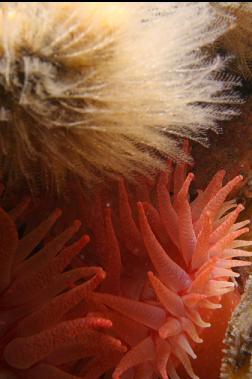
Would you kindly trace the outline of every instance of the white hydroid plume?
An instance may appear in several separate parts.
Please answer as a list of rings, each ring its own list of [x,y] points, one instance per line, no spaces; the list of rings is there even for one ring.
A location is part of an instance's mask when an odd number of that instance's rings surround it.
[[[233,83],[216,79],[216,74],[222,69],[223,63],[219,57],[210,62],[201,52],[202,47],[215,41],[226,29],[226,24],[219,22],[216,12],[208,3],[63,3],[2,3],[0,19],[0,151],[1,174],[8,179],[10,186],[23,177],[31,188],[62,188],[71,175],[78,176],[87,188],[107,176],[122,174],[128,178],[136,177],[139,172],[148,172],[160,165],[161,158],[165,155],[177,160],[185,158],[178,145],[177,137],[186,137],[203,141],[205,129],[216,129],[216,121],[233,115],[226,105],[236,101],[235,97],[227,94]]]

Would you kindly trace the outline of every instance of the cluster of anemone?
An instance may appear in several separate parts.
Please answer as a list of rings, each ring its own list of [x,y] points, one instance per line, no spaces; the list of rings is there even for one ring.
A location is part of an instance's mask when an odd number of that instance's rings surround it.
[[[160,173],[156,181],[144,179],[138,189],[127,191],[123,178],[118,181],[117,200],[110,200],[110,193],[99,194],[89,215],[83,223],[90,236],[82,235],[81,221],[76,220],[67,228],[57,233],[53,232],[54,224],[60,222],[61,211],[57,209],[33,229],[25,213],[25,209],[28,205],[27,199],[8,213],[2,209],[0,213],[0,290],[0,326],[1,372],[6,378],[97,379],[103,377],[116,379],[179,378],[178,370],[183,367],[191,379],[197,379],[191,364],[191,358],[196,360],[195,347],[204,340],[204,329],[212,325],[202,317],[202,309],[207,309],[209,314],[219,307],[223,295],[234,290],[235,278],[240,275],[232,269],[250,264],[240,258],[251,256],[250,252],[242,249],[252,243],[237,238],[248,231],[248,221],[236,221],[243,207],[227,197],[242,180],[240,175],[223,185],[224,171],[217,172],[204,191],[199,191],[195,199],[190,200],[190,187],[194,177],[192,173],[186,174],[187,168],[185,164],[178,165],[168,162],[167,169]],[[31,214],[34,220],[37,214]]]

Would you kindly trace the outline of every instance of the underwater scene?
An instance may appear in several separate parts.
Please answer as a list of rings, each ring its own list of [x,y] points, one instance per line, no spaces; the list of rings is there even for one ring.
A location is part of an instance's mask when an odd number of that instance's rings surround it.
[[[250,226],[252,207],[252,4],[245,2],[0,2],[0,379],[252,379],[252,232]]]

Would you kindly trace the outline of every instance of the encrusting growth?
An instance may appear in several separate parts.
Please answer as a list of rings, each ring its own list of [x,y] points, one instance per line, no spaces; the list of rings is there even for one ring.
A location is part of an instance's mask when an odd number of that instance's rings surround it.
[[[167,156],[176,160],[187,159],[179,147],[177,138],[186,137],[206,143],[204,132],[210,128],[217,131],[216,120],[230,117],[235,113],[226,105],[237,102],[237,98],[230,91],[234,84],[232,78],[227,81],[218,80],[215,74],[221,71],[225,62],[219,57],[211,60],[200,53],[201,47],[212,43],[226,31],[227,23],[219,21],[217,12],[207,3],[185,3],[180,5],[155,3],[92,3],[6,2],[0,6],[0,173],[8,187],[25,182],[33,192],[46,189],[60,192],[72,175],[79,178],[87,188],[109,176],[114,177],[120,174],[129,179],[135,179],[139,173],[153,172],[161,163],[161,156]]]
[[[179,379],[178,371],[182,366],[191,379],[197,379],[189,360],[196,359],[195,348],[197,344],[204,343],[204,329],[211,327],[211,316],[206,323],[201,310],[207,310],[210,317],[215,309],[221,307],[221,297],[235,288],[235,279],[239,275],[233,268],[249,265],[242,257],[250,257],[252,253],[243,249],[252,243],[237,238],[248,231],[248,221],[236,221],[244,206],[226,198],[242,180],[241,176],[236,177],[223,186],[224,171],[217,172],[204,191],[199,191],[195,199],[191,201],[189,192],[194,177],[192,173],[186,174],[187,168],[185,164],[174,166],[168,161],[168,168],[159,175],[156,182],[142,179],[141,187],[128,193],[123,178],[118,181],[118,202],[109,201],[110,193],[99,194],[89,214],[86,226],[91,238],[85,234],[73,240],[80,227],[79,221],[55,236],[51,231],[61,213],[58,209],[34,229],[19,237],[12,217],[21,213],[27,205],[27,200],[8,214],[2,210],[0,214],[1,248],[0,252],[1,268],[0,322],[1,374],[8,372],[9,377],[40,379],[47,377],[58,379],[99,379],[104,374],[115,379],[144,379],[148,378]]]
[[[247,280],[245,291],[238,306],[233,314],[226,332],[226,336],[225,341],[226,347],[222,361],[221,372],[220,379],[237,379],[250,378],[252,371],[251,348],[251,312],[252,314],[251,303],[252,299],[251,286],[251,274]]]

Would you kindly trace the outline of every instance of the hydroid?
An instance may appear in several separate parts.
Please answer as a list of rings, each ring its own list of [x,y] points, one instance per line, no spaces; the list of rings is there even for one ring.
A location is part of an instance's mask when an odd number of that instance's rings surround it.
[[[233,24],[233,27],[228,29],[228,30],[217,42],[217,46],[224,50],[227,54],[231,54],[233,58],[231,67],[233,71],[241,75],[246,79],[250,79],[252,74],[251,68],[252,58],[252,23],[251,19],[252,13],[252,6],[250,2],[217,2],[219,3],[212,3],[216,10],[220,12],[220,14],[226,22]]]
[[[210,61],[200,51],[201,47],[211,43],[227,30],[225,22],[219,22],[217,12],[207,3],[134,3],[90,3],[8,2],[1,5],[0,24],[0,160],[1,174],[10,187],[24,181],[32,191],[44,189],[62,190],[70,177],[77,176],[87,188],[107,177],[121,174],[130,179],[136,177],[138,173],[152,172],[160,163],[164,155],[176,160],[187,158],[179,148],[178,137],[187,137],[204,142],[204,132],[209,128],[216,130],[216,120],[230,117],[234,113],[226,108],[227,104],[237,100],[227,93],[234,83],[216,79],[215,74],[222,69],[224,63],[220,58]]]

